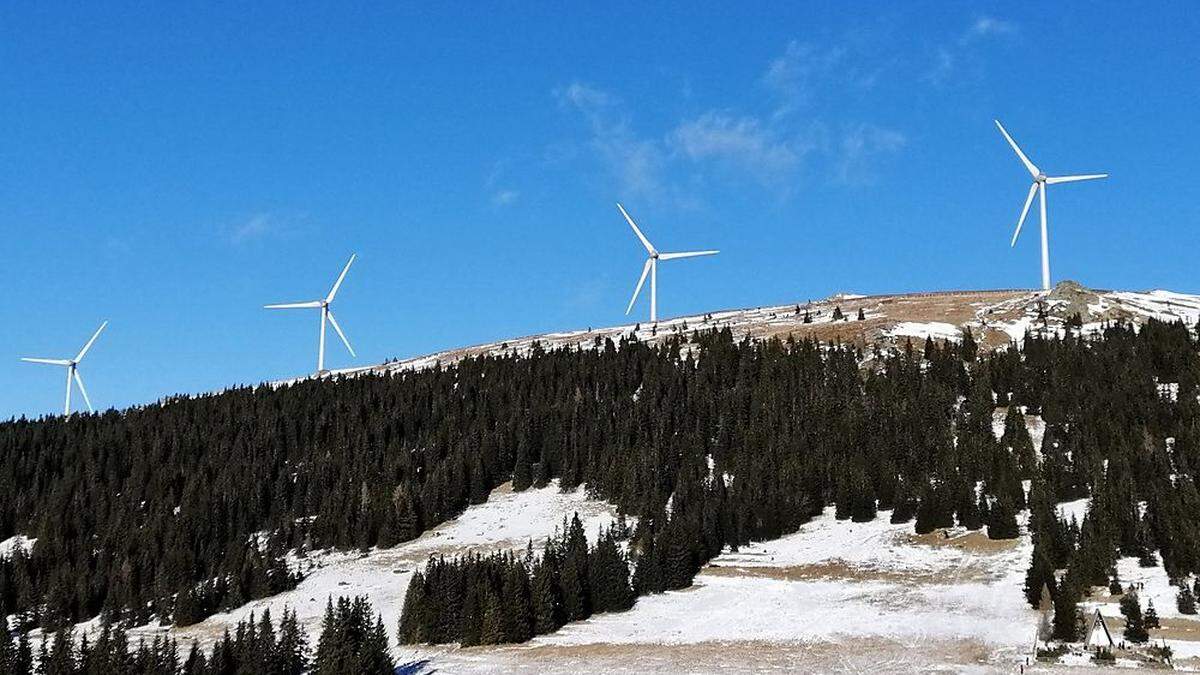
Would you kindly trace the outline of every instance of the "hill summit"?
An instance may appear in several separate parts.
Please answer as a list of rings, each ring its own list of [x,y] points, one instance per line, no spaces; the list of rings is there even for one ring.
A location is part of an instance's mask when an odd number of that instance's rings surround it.
[[[535,342],[547,349],[564,346],[588,348],[603,340],[634,334],[642,341],[653,342],[679,332],[729,328],[737,339],[802,338],[809,337],[825,342],[838,341],[862,346],[901,347],[910,340],[916,343],[926,338],[960,340],[968,330],[983,350],[1002,348],[1022,339],[1027,331],[1059,335],[1070,329],[1085,334],[1097,332],[1109,323],[1126,322],[1139,325],[1150,319],[1194,325],[1200,320],[1200,296],[1161,290],[1134,292],[1091,289],[1067,279],[1050,291],[1013,289],[948,291],[880,295],[836,294],[822,300],[810,300],[780,305],[719,311],[658,321],[657,325],[638,323],[603,328],[541,334],[461,348],[381,364],[335,371],[339,374],[419,369],[488,353],[527,353]]]

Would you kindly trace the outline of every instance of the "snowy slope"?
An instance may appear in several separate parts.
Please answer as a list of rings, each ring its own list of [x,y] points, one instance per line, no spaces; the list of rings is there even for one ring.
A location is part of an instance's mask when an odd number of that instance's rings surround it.
[[[1068,320],[1078,312],[1084,333],[1100,331],[1107,322],[1124,321],[1140,324],[1151,318],[1167,321],[1181,320],[1191,326],[1200,321],[1200,296],[1157,290],[1145,292],[1118,292],[1091,290],[1065,281],[1049,292],[1018,290],[962,291],[869,296],[841,294],[817,301],[808,300],[784,305],[732,310],[662,320],[656,325],[641,323],[528,336],[451,350],[374,365],[332,371],[336,375],[416,369],[455,362],[461,358],[486,354],[528,353],[536,341],[546,349],[567,346],[590,350],[599,341],[633,335],[650,343],[678,333],[729,327],[735,338],[810,337],[823,341],[902,347],[907,340],[920,344],[925,338],[959,340],[968,328],[983,349],[1003,348],[1022,339],[1027,331],[1055,334],[1065,333]],[[839,308],[843,319],[832,318]]]
[[[227,628],[231,630],[253,612],[259,615],[268,607],[277,621],[285,607],[294,610],[314,645],[328,597],[366,595],[383,618],[393,637],[411,574],[422,566],[431,555],[455,555],[471,550],[478,552],[522,549],[532,540],[536,549],[561,526],[563,518],[578,513],[590,540],[594,541],[600,527],[610,525],[616,518],[616,510],[605,502],[588,498],[583,488],[567,493],[558,491],[557,480],[545,488],[513,492],[507,484],[493,491],[486,503],[469,507],[461,516],[426,532],[418,538],[389,549],[374,549],[367,553],[326,551],[311,554],[305,559],[292,561],[307,575],[294,590],[247,604],[229,612],[215,615],[196,625],[170,629],[155,625],[141,626],[130,631],[131,640],[166,633],[173,635],[185,646],[194,640],[208,648]],[[95,630],[93,622],[80,627],[86,630]]]
[[[1031,641],[1037,615],[1024,604],[1021,586],[1031,547],[1027,537],[1009,542],[989,542],[980,533],[914,538],[911,523],[891,525],[886,511],[870,524],[835,520],[831,509],[792,535],[718,556],[696,579],[693,588],[640,598],[632,611],[600,615],[522,645],[465,649],[423,647],[400,650],[405,661],[428,659],[439,672],[697,672],[778,670],[782,672],[863,671],[913,671],[937,662],[946,671],[1009,669],[1021,660]]]

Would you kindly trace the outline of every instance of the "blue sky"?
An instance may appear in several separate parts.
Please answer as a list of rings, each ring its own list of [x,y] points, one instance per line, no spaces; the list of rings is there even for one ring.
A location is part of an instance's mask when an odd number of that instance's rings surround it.
[[[739,15],[722,5],[617,3],[571,13],[529,11],[528,3],[438,3],[436,8],[292,3],[180,7],[178,3],[7,4],[0,9],[0,228],[6,284],[0,304],[0,417],[49,413],[61,406],[61,373],[16,361],[19,356],[71,356],[103,318],[112,322],[81,368],[93,400],[104,408],[299,374],[313,368],[317,319],[314,312],[266,312],[262,303],[319,298],[352,251],[359,255],[334,308],[360,355],[356,360],[331,344],[329,366],[363,364],[522,334],[620,323],[644,254],[613,204],[620,199],[661,249],[720,248],[717,257],[664,263],[660,276],[660,313],[665,316],[861,292],[1036,286],[1039,276],[1036,228],[1007,247],[1029,179],[991,123],[998,116],[1035,161],[1051,173],[1111,172],[1110,180],[1050,190],[1052,274],[1098,287],[1200,289],[1195,273],[1200,196],[1196,181],[1200,14],[1193,3],[1158,3],[1130,12],[1125,3],[1040,3],[1034,12],[996,3],[779,3]]]

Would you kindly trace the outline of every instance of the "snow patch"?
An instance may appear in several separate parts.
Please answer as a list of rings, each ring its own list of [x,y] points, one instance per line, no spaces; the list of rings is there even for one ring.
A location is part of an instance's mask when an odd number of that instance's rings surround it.
[[[21,535],[15,535],[0,542],[0,558],[5,558],[11,556],[18,546],[27,552],[31,551],[38,538],[32,538]]]

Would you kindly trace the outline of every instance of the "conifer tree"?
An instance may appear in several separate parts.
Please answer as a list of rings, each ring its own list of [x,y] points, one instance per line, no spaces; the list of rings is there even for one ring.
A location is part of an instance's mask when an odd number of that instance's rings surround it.
[[[1057,585],[1053,567],[1045,550],[1045,546],[1040,539],[1035,538],[1034,548],[1031,558],[1030,566],[1027,571],[1023,588],[1026,599],[1030,606],[1036,609],[1039,608],[1043,586],[1048,588],[1053,598],[1056,593]]]
[[[556,590],[549,562],[544,559],[536,565],[531,589],[533,614],[533,633],[539,635],[546,634],[554,631],[561,625],[558,618],[559,612]]]
[[[988,535],[990,539],[1014,539],[1020,537],[1020,532],[1016,517],[1016,513],[1007,497],[1000,497],[992,507],[989,514]]]
[[[308,638],[300,626],[294,609],[289,612],[286,609],[280,623],[278,647],[280,670],[281,675],[300,675],[308,668]]]
[[[1081,592],[1078,586],[1069,579],[1065,579],[1059,587],[1058,593],[1054,597],[1054,614],[1052,635],[1055,639],[1065,642],[1075,642],[1080,639],[1082,619],[1077,606],[1081,596]]]
[[[1120,609],[1125,618],[1124,638],[1133,643],[1143,643],[1147,641],[1148,637],[1139,599],[1137,593],[1129,593],[1122,597],[1120,604]]]
[[[1197,613],[1196,600],[1191,588],[1186,583],[1182,583],[1177,594],[1177,609],[1181,614],[1188,615],[1194,615]]]
[[[1161,628],[1161,624],[1153,603],[1152,599],[1148,599],[1147,607],[1144,614],[1144,624],[1147,629],[1156,629]]]

